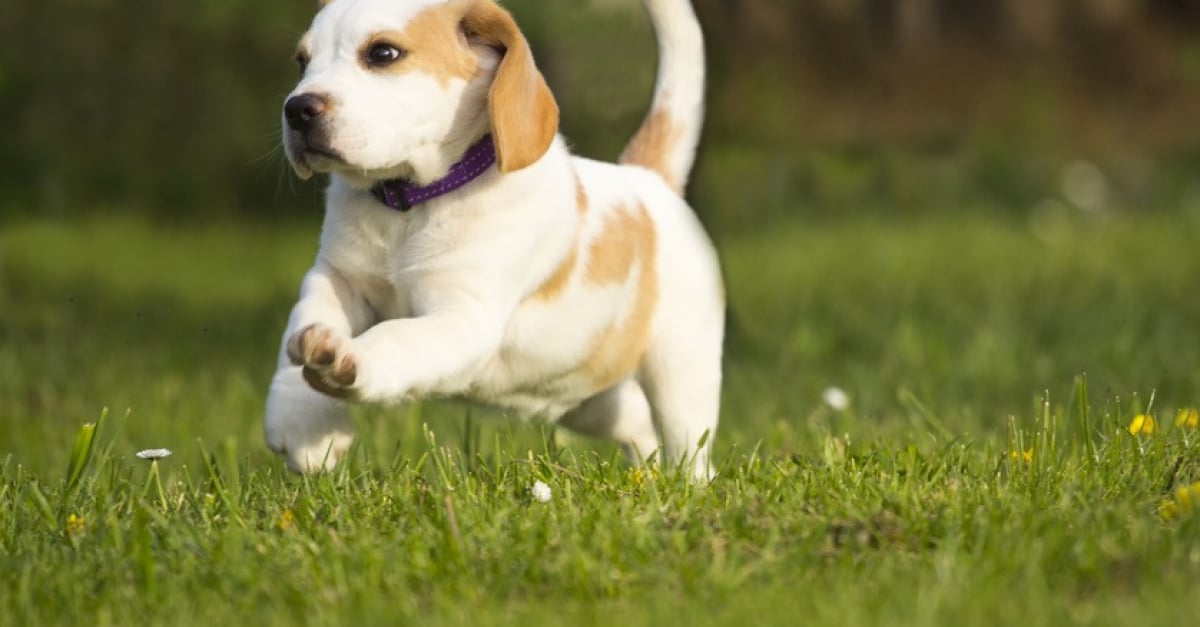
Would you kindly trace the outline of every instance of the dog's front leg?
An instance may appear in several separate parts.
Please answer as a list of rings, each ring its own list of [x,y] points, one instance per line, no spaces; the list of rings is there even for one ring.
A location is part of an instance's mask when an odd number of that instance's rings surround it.
[[[364,302],[335,271],[319,263],[306,276],[301,288],[301,297],[293,309],[280,348],[277,371],[272,381],[266,404],[265,434],[269,447],[285,457],[291,470],[305,472],[332,467],[350,445],[353,435],[347,408],[342,400],[320,392],[323,380],[314,380],[309,362],[322,363],[342,358],[352,335],[369,324],[369,311]]]
[[[374,402],[390,402],[427,394],[448,395],[464,392],[474,380],[480,367],[496,354],[501,343],[504,317],[475,310],[453,307],[426,313],[414,318],[388,320],[374,326],[351,341],[350,350],[356,366],[354,383],[349,387],[350,395],[358,399]]]

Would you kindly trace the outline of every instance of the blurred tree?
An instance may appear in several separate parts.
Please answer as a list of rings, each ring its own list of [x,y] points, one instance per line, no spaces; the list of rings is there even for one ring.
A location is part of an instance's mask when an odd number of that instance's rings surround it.
[[[1165,151],[1200,150],[1200,2],[1186,0],[694,0],[709,39],[711,74],[709,130],[706,151],[716,163],[761,171],[760,155],[771,155],[776,180],[799,179],[797,151],[960,136],[979,143],[990,134],[1025,151],[1051,147],[1066,155],[1118,149],[1132,160]],[[149,0],[46,0],[0,2],[0,112],[7,125],[0,137],[0,213],[79,212],[120,205],[161,215],[282,213],[315,206],[319,183],[299,183],[288,173],[278,149],[279,103],[294,79],[290,50],[315,11],[315,0],[200,0],[183,8]],[[583,152],[606,158],[614,156],[643,113],[653,72],[653,45],[636,0],[510,1],[561,101],[565,130]]]
[[[928,48],[928,42],[936,39],[937,31],[937,18],[934,0],[897,0],[897,10],[896,29],[901,47],[907,51],[920,51]]]
[[[310,3],[209,1],[192,4],[188,10],[149,0],[53,0],[41,3],[6,3],[0,27],[0,64],[10,79],[0,86],[6,119],[12,121],[0,175],[10,196],[47,210],[72,210],[114,203],[133,204],[167,214],[183,211],[225,212],[271,203],[279,164],[252,162],[259,157],[268,159],[277,144],[277,101],[293,78],[289,52]]]

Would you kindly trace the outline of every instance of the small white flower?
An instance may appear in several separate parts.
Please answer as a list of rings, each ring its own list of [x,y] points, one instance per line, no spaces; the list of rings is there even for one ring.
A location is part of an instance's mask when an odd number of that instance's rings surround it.
[[[1065,198],[1081,210],[1092,212],[1102,210],[1107,203],[1109,196],[1109,187],[1108,180],[1101,169],[1091,162],[1083,161],[1075,161],[1070,163],[1064,168],[1060,181],[1061,190]]]
[[[145,449],[136,453],[136,456],[141,459],[154,461],[171,456],[172,455],[172,451],[168,449]]]
[[[846,392],[837,386],[832,386],[825,389],[822,395],[824,403],[836,411],[844,411],[849,407],[850,399]]]
[[[530,489],[531,496],[536,500],[543,503],[551,501],[552,493],[550,486],[539,480],[537,480]]]

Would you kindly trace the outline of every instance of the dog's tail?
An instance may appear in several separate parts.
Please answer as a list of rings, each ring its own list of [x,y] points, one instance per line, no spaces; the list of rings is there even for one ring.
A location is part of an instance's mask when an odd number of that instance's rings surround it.
[[[657,36],[659,48],[658,74],[652,104],[646,118],[620,157],[620,163],[645,167],[659,174],[676,191],[682,193],[693,163],[703,121],[705,68],[703,35],[690,0],[643,0]]]

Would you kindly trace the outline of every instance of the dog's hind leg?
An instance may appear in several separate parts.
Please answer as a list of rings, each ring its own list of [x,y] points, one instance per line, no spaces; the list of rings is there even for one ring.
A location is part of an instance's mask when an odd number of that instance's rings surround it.
[[[662,435],[663,458],[667,463],[687,465],[694,480],[711,479],[710,454],[719,416],[721,378],[721,342],[723,334],[723,315],[711,316],[693,316],[687,323],[664,328],[652,340],[638,376],[650,404],[655,422]]]
[[[632,379],[628,379],[584,401],[581,405],[562,417],[558,423],[583,435],[614,441],[620,444],[631,463],[641,463],[656,452],[659,447],[659,440],[646,397],[640,385]]]
[[[347,404],[315,391],[304,379],[299,366],[279,368],[272,381],[266,405],[265,434],[268,445],[277,453],[286,456],[289,468],[296,472],[309,472],[321,469],[332,469],[353,441],[353,431]]]

